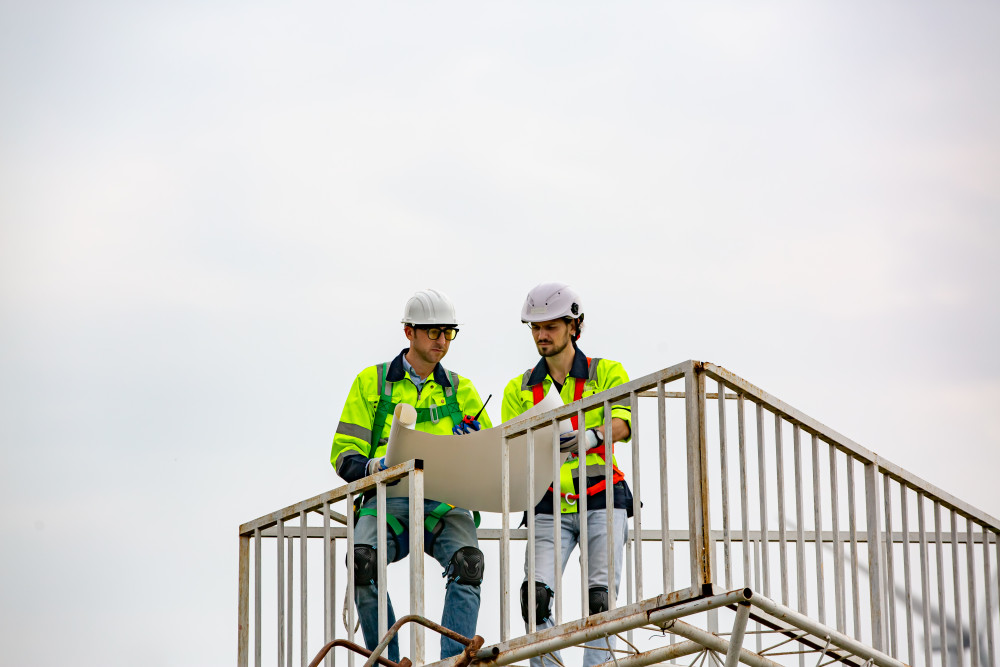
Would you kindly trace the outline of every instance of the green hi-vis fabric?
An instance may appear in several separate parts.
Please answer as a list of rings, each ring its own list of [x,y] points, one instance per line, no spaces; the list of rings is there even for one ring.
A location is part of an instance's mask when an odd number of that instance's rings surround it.
[[[430,433],[450,435],[454,426],[466,415],[475,415],[483,406],[481,398],[470,380],[450,371],[444,373],[446,385],[439,384],[435,379],[437,373],[428,378],[419,392],[410,378],[404,374],[403,379],[393,382],[386,382],[385,377],[389,364],[379,364],[365,369],[356,377],[348,394],[332,444],[331,463],[338,469],[341,458],[356,453],[367,458],[384,457],[395,404],[406,403],[414,407],[418,412],[417,430]],[[485,410],[478,418],[484,429],[493,427]],[[383,419],[376,424],[376,417],[379,412],[385,413]]]
[[[565,404],[573,403],[577,382],[585,382],[582,399],[628,382],[629,378],[623,366],[618,362],[605,359],[593,359],[590,364],[587,379],[569,376],[561,389],[560,396]],[[534,405],[533,390],[527,383],[533,370],[528,371],[511,379],[505,388],[502,406],[502,420],[507,421],[523,413]],[[579,475],[579,460],[571,456],[562,466],[560,470],[561,494],[575,494],[573,479]],[[603,427],[605,419],[603,407],[586,412],[584,429]],[[624,401],[611,405],[611,416],[626,421],[631,429],[631,409]],[[596,475],[604,474],[604,458],[595,452],[586,456],[586,467]],[[577,502],[567,502],[566,495],[561,495],[562,513],[577,513]],[[542,382],[546,396],[553,380],[547,374]],[[618,465],[612,456],[613,465]]]

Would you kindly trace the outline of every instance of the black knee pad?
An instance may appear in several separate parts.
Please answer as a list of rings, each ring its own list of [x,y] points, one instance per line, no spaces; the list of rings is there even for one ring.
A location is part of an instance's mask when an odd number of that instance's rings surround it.
[[[548,586],[541,582],[535,581],[535,619],[536,623],[541,623],[548,619],[550,615],[550,607],[553,596],[553,592]],[[528,606],[528,582],[524,581],[521,586],[520,593],[522,618],[524,619],[525,623],[529,623]]]
[[[466,546],[457,550],[453,555],[446,574],[449,580],[463,584],[477,586],[483,582],[485,566],[484,554],[477,548],[470,546]]]
[[[354,567],[355,585],[363,585],[374,584],[377,571],[377,559],[376,550],[370,546],[366,545],[356,545],[354,548]]]
[[[589,589],[589,612],[591,616],[608,610],[609,606],[609,593],[607,588],[603,587],[593,587]]]

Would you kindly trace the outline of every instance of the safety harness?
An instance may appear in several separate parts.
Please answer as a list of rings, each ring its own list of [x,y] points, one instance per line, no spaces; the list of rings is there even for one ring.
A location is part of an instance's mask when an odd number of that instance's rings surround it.
[[[387,380],[389,361],[377,366],[379,400],[376,406],[368,457],[371,458],[381,441],[381,436],[388,416],[393,413],[396,405],[392,400],[393,382]],[[445,388],[445,406],[439,406],[432,403],[429,407],[415,408],[417,415],[416,424],[430,422],[436,424],[442,417],[451,417],[455,425],[461,420],[462,412],[457,400],[458,374],[452,371],[446,371],[451,386]],[[425,552],[432,555],[432,548],[434,541],[443,528],[442,518],[455,507],[447,503],[442,502],[425,517]],[[407,555],[409,547],[408,533],[403,525],[393,516],[387,513],[386,520],[392,531],[397,544],[397,558],[402,558]],[[363,496],[359,496],[355,505],[355,521],[364,515],[378,516],[375,508],[362,508]],[[479,512],[474,512],[474,522],[478,529],[481,519]]]
[[[394,411],[396,403],[392,402],[392,392],[394,382],[386,381],[390,361],[377,366],[379,397],[375,412],[369,451],[369,459],[377,447],[388,416]],[[416,408],[417,416],[416,424],[430,422],[436,424],[442,417],[452,417],[454,423],[459,423],[462,413],[457,400],[458,375],[451,371],[446,371],[452,386],[445,387],[445,405],[440,407],[435,404],[422,408]]]
[[[543,382],[532,385],[533,404],[537,406],[545,397]],[[586,380],[574,377],[574,402],[580,400],[583,396]],[[606,479],[602,479],[586,489],[588,497],[606,491]],[[586,455],[595,454],[599,456],[606,462],[606,445],[603,443],[586,451]],[[613,444],[611,445],[613,472],[612,481],[614,485],[626,478],[613,462]],[[596,376],[596,366],[600,359],[594,360],[587,356],[588,376],[592,378]],[[561,492],[561,496],[565,498],[567,502],[575,502],[580,494]],[[571,423],[574,430],[579,431],[578,414],[574,414],[571,418]],[[580,467],[582,477],[586,476],[586,460]],[[574,451],[569,455],[573,458],[578,458],[578,452]],[[554,491],[551,485],[548,490]],[[531,368],[527,373],[531,373]]]

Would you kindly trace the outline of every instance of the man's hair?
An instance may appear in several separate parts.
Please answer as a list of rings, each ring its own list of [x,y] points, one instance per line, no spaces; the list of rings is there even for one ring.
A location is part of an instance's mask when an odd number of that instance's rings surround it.
[[[575,324],[576,330],[575,334],[573,337],[574,346],[576,341],[580,336],[582,332],[584,316],[581,314],[579,317],[575,318],[568,316],[564,316],[562,319],[568,324]]]

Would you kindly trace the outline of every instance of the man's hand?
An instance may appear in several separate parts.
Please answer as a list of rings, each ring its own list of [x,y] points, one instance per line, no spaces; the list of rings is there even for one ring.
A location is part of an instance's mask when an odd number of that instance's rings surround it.
[[[560,435],[560,451],[564,452],[571,451],[576,451],[578,444],[578,431],[571,431]],[[585,446],[588,450],[594,448],[603,441],[603,429],[590,428],[583,431],[585,440]]]
[[[370,475],[387,469],[385,462],[385,456],[377,459],[372,459],[368,462],[367,467],[367,474]]]
[[[478,431],[482,428],[480,422],[466,415],[458,424],[453,427],[453,434],[460,435],[468,434],[474,431]]]

